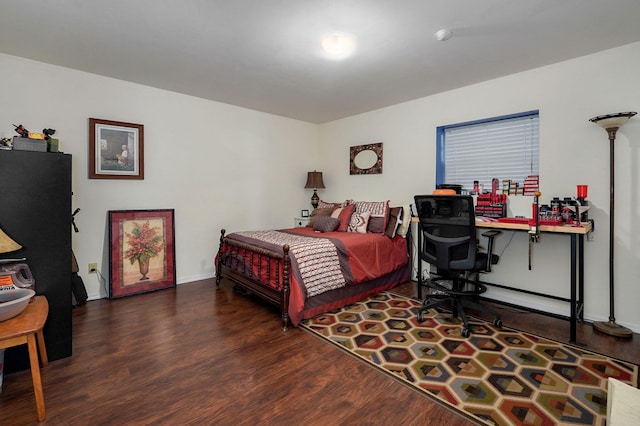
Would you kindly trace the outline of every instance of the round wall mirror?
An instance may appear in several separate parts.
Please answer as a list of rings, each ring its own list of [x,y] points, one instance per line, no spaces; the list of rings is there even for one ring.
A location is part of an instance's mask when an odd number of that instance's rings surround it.
[[[370,150],[363,150],[358,153],[354,159],[355,166],[360,169],[368,169],[374,166],[378,160],[378,156],[374,151]]]
[[[382,174],[382,143],[375,143],[377,144],[372,144],[353,146],[350,149],[350,174]]]

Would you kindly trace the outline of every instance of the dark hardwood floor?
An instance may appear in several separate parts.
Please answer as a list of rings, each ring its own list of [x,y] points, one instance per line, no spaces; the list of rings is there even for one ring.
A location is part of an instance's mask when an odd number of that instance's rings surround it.
[[[297,327],[283,333],[277,309],[254,298],[242,296],[231,291],[225,280],[217,291],[213,280],[205,280],[162,291],[113,300],[97,300],[75,309],[73,315],[73,356],[50,363],[42,372],[47,418],[43,424],[60,425],[210,425],[268,424],[273,425],[344,425],[348,424],[369,425],[468,425],[468,421],[380,372]],[[0,425],[37,425],[30,371],[19,371],[5,376],[0,401]],[[640,361],[640,347],[638,335],[627,341],[594,333],[590,325],[580,323],[577,340],[588,343],[589,349],[634,362]],[[568,322],[553,318],[503,309],[505,325],[565,341],[568,337]],[[413,296],[415,285],[408,283],[395,289],[399,293]]]

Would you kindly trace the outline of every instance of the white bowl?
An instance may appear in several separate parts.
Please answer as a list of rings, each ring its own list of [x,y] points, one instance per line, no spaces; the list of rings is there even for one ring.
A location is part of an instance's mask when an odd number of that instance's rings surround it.
[[[4,321],[19,315],[27,306],[31,298],[35,295],[35,291],[29,289],[19,288],[21,289],[7,290],[0,291],[0,321]]]

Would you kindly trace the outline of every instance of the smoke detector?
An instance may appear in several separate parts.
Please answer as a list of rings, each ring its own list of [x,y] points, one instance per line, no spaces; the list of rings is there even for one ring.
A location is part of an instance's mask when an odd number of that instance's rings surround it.
[[[449,40],[452,36],[452,31],[448,29],[441,29],[435,33],[435,36],[436,40],[441,41],[445,41]]]

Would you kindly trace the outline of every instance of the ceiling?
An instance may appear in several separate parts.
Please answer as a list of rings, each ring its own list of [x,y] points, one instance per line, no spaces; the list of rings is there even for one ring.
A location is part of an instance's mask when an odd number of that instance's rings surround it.
[[[301,120],[321,123],[627,44],[640,40],[640,1],[636,0],[305,0],[19,0],[0,0],[0,52]],[[340,62],[324,58],[320,45],[322,36],[337,31],[347,32],[358,37],[356,54]],[[437,41],[434,34],[443,27],[451,30],[454,36],[449,41]]]

